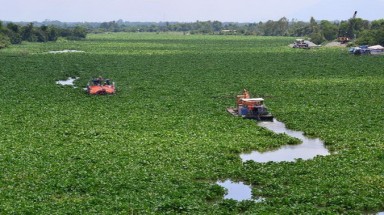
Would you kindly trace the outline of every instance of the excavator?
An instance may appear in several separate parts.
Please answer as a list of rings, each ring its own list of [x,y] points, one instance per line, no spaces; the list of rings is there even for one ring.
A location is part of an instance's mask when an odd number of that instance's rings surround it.
[[[337,38],[338,42],[342,43],[340,44],[345,44],[349,42],[352,39],[347,36],[353,33],[352,32],[348,32],[352,30],[352,23],[355,18],[356,18],[357,12],[358,11],[355,11],[352,18],[347,22],[349,22],[348,31],[346,32],[341,36],[340,35],[341,35],[340,30],[340,24],[339,26],[339,37]]]
[[[273,116],[268,111],[265,105],[264,104],[264,99],[262,98],[251,98],[250,94],[248,90],[244,89],[242,94],[241,95],[237,95],[236,100],[236,108],[232,107],[227,108],[227,111],[231,114],[235,116],[239,116],[248,119],[254,119],[260,121],[273,121]]]

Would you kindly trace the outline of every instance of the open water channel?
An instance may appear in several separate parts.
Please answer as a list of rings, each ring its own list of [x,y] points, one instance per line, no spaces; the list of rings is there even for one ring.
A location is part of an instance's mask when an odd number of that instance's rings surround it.
[[[259,163],[274,162],[284,162],[282,161],[293,162],[297,159],[301,159],[306,160],[311,159],[317,156],[325,156],[330,154],[328,150],[325,146],[323,141],[318,138],[310,138],[303,135],[303,132],[291,130],[286,128],[285,124],[274,119],[272,122],[267,121],[265,122],[258,122],[258,125],[265,128],[278,134],[284,133],[290,136],[301,140],[302,144],[292,145],[287,145],[283,146],[278,149],[266,152],[262,152],[254,151],[250,153],[244,153],[240,155],[243,162],[251,160]],[[251,186],[246,185],[242,182],[237,182],[237,183],[227,180],[223,182],[217,182],[217,184],[223,187],[227,190],[227,194],[223,197],[226,199],[233,199],[239,201],[252,199]],[[255,199],[258,202],[264,201],[266,199],[259,197]]]
[[[292,162],[298,159],[308,160],[320,155],[321,156],[325,156],[330,154],[328,150],[325,146],[323,141],[318,138],[310,138],[303,135],[303,132],[299,131],[294,131],[286,128],[285,124],[274,119],[272,122],[259,122],[258,125],[265,128],[278,134],[284,133],[290,136],[301,140],[302,144],[292,145],[286,145],[282,147],[272,151],[262,152],[254,151],[250,153],[244,153],[240,155],[243,162],[250,160],[261,163],[269,162],[271,161],[276,162],[280,162],[285,161]]]

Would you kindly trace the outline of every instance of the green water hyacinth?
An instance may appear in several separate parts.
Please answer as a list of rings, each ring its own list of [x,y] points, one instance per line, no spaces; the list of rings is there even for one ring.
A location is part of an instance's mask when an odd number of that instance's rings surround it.
[[[232,36],[134,33],[113,33],[109,34],[90,34],[82,41],[58,41],[54,43],[25,43],[0,50],[1,109],[0,116],[0,214],[259,214],[373,214],[384,210],[384,136],[382,129],[384,118],[384,61],[382,56],[351,56],[344,48],[293,49],[288,46],[294,38],[280,37]],[[245,87],[256,97],[263,97],[272,114],[290,129],[304,132],[308,136],[321,138],[333,155],[294,162],[243,163],[239,155],[244,152],[272,150],[297,141],[286,135],[277,135],[256,125],[254,121],[234,117],[226,112],[226,107],[233,106],[236,97]],[[227,179],[244,182],[252,187],[252,196],[265,198],[263,202],[225,200],[224,189],[214,182]],[[83,90],[89,79],[99,75],[113,79],[118,86],[114,96],[88,96]],[[69,77],[79,77],[73,84],[78,87],[56,85],[56,80],[65,80]],[[78,50],[83,52],[52,54],[47,52],[57,50]]]

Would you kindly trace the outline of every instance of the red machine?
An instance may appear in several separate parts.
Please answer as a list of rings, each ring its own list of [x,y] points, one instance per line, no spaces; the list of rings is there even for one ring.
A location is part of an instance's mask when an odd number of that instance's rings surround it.
[[[91,80],[87,85],[87,93],[91,95],[97,95],[114,94],[115,92],[115,83],[110,81],[109,79],[105,79],[105,80],[101,77],[99,77],[99,78]]]

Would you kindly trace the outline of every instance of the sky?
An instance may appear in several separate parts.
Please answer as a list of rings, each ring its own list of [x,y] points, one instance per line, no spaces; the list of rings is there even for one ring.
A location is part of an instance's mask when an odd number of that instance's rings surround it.
[[[309,21],[312,16],[317,20],[347,20],[352,17],[354,12],[357,11],[357,17],[369,20],[384,19],[384,0],[269,0],[0,0],[0,20],[17,22],[22,21],[30,22],[35,21],[55,20],[65,22],[101,22],[112,21],[121,19],[125,21],[136,22],[171,22],[175,21],[180,22],[210,21],[233,22],[264,22],[270,20],[276,21],[283,17],[294,19],[301,21]]]

